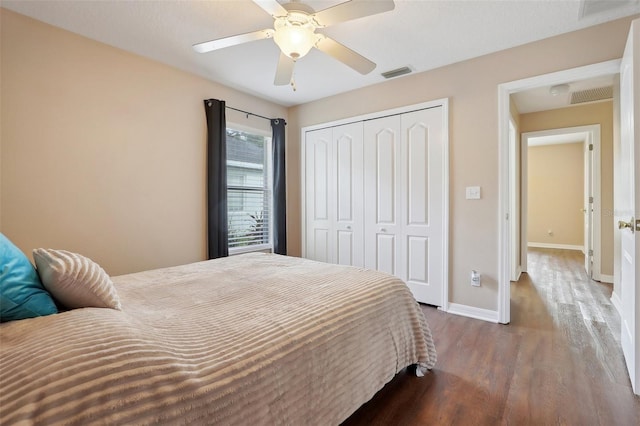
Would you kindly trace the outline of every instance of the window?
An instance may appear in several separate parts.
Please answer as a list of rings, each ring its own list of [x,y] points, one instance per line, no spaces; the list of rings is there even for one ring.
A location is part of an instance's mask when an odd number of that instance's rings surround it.
[[[255,130],[245,131],[227,127],[226,132],[227,154],[227,180],[229,247],[230,254],[248,251],[268,249],[272,249],[271,228],[272,194],[271,165],[271,138]]]

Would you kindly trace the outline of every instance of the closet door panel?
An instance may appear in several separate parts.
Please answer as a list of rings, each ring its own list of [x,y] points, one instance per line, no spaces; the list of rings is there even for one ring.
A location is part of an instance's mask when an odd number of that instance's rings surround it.
[[[407,244],[408,248],[407,253],[407,264],[408,268],[407,275],[407,280],[414,282],[427,282],[428,278],[428,269],[429,263],[424,259],[428,259],[429,247],[429,239],[424,237],[411,236],[407,238]]]
[[[392,275],[396,275],[397,271],[396,269],[397,239],[395,235],[376,233],[375,260],[375,268],[376,270],[388,273]]]
[[[395,224],[396,220],[396,167],[397,133],[390,128],[384,128],[375,135],[375,195],[376,199],[375,203],[376,223],[381,224]]]
[[[330,251],[329,234],[329,229],[317,228],[314,230],[313,247],[313,251],[314,255],[313,260],[324,262],[329,262],[331,257]]]
[[[407,213],[406,224],[420,226],[428,224],[428,187],[429,183],[428,174],[428,148],[429,144],[428,129],[421,123],[416,123],[404,133],[406,137],[405,181],[407,182],[406,191],[406,201]]]
[[[364,173],[365,233],[365,266],[370,268],[387,272],[403,278],[397,264],[404,256],[403,249],[397,236],[400,231],[401,206],[399,197],[401,186],[399,171],[400,149],[400,135],[401,125],[400,116],[391,116],[374,120],[366,121],[364,125],[364,152],[365,169]]]
[[[332,226],[330,217],[331,209],[331,203],[329,198],[331,181],[331,174],[333,170],[331,159],[333,154],[332,145],[332,135],[331,128],[306,132],[305,143],[305,231],[306,238],[305,255],[309,259],[327,262],[331,260],[331,252],[332,240],[330,231]]]
[[[418,301],[438,306],[442,304],[443,283],[442,278],[443,258],[441,250],[429,248],[442,247],[443,229],[442,205],[443,201],[443,151],[442,108],[434,108],[402,114],[402,153],[401,168],[407,172],[402,174],[402,186],[407,189],[403,192],[404,213],[402,220],[401,244],[407,248],[407,255],[402,264],[403,272],[407,283]]]
[[[347,231],[348,232],[341,231],[337,231],[337,256],[336,263],[343,265],[355,265],[354,256],[354,251],[358,251],[358,248],[354,246],[354,237],[353,232]]]
[[[361,122],[335,127],[332,131],[335,155],[333,161],[336,167],[335,178],[335,226],[332,230],[335,234],[337,244],[333,263],[355,266],[364,266],[363,237],[364,233],[362,192],[363,188],[363,126]]]

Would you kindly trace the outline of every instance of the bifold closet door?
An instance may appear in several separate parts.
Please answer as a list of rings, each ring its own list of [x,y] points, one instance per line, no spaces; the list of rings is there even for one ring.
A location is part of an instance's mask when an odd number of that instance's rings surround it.
[[[437,107],[364,122],[364,151],[365,171],[364,175],[365,235],[365,266],[395,275],[406,282],[419,302],[440,306],[442,302],[443,286],[443,264],[442,243],[444,225],[442,211],[444,199],[443,188],[444,171],[443,166],[443,126],[442,107]]]
[[[308,132],[305,138],[305,231],[306,239],[305,256],[310,259],[332,263],[355,266],[364,266],[363,239],[363,147],[362,122]]]
[[[443,107],[436,107],[339,126],[311,131],[305,133],[304,150],[305,172],[305,257],[324,262],[365,267],[389,273],[403,279],[419,302],[441,306],[444,287],[443,255],[444,223],[444,180],[445,152]]]
[[[401,119],[400,178],[402,190],[401,195],[402,212],[400,241],[405,257],[402,263],[400,276],[405,280],[415,297],[420,302],[438,306],[442,306],[443,286],[443,255],[442,251],[444,234],[443,204],[444,200],[444,159],[443,108],[437,107],[403,114]]]
[[[364,197],[365,211],[364,215],[365,249],[365,267],[389,273],[404,279],[402,272],[403,247],[400,243],[402,207],[400,195],[402,191],[400,176],[401,158],[400,154],[401,116],[396,115],[364,122],[364,161],[365,165],[364,174]]]
[[[330,216],[332,202],[328,198],[333,193],[330,189],[331,185],[330,178],[335,168],[331,161],[333,155],[332,128],[306,132],[305,143],[305,227],[304,231],[306,236],[305,247],[305,257],[314,260],[324,262],[331,262],[332,256],[332,220]]]
[[[332,228],[335,240],[335,257],[332,263],[364,267],[364,243],[363,236],[364,232],[363,213],[363,126],[362,121],[333,128],[334,155],[335,175],[335,197],[329,197],[335,200],[335,205],[332,209],[335,213],[335,224]]]

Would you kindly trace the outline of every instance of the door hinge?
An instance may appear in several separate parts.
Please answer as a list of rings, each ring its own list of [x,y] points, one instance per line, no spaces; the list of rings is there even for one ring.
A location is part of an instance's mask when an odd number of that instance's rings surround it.
[[[591,196],[589,198],[589,203],[592,203],[590,204],[594,203],[594,198],[595,197]]]
[[[593,256],[593,249],[590,249],[588,253],[590,255],[588,256]]]
[[[589,151],[593,151],[594,147],[593,144],[589,144]]]

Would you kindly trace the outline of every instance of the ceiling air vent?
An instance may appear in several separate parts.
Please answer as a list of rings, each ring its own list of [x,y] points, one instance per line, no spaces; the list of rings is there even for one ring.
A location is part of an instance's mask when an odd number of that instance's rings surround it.
[[[606,87],[594,88],[581,91],[573,92],[571,95],[571,104],[577,104],[581,103],[597,101],[601,100],[610,99],[613,97],[613,86],[608,86]]]
[[[581,19],[591,16],[600,14],[614,10],[627,7],[631,7],[638,4],[638,0],[582,0],[581,2],[579,15]]]
[[[413,72],[410,68],[405,66],[405,67],[400,68],[393,70],[381,73],[382,76],[386,79],[388,79],[400,76],[406,74]]]

